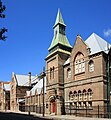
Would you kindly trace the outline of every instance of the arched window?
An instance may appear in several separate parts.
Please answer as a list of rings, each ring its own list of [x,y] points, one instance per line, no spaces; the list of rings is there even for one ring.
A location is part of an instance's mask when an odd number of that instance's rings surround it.
[[[76,91],[74,91],[74,101],[76,102],[78,99],[78,95]]]
[[[52,68],[50,68],[50,79],[52,79]]]
[[[78,93],[79,97],[79,101],[82,101],[82,93],[79,89]]]
[[[73,94],[71,90],[69,93],[69,96]]]
[[[55,73],[54,69],[55,69],[53,65],[53,68],[50,68],[50,79],[54,79],[54,71]]]
[[[84,55],[83,54],[79,52],[76,56],[75,61],[75,74],[76,74],[80,73],[85,72],[85,68]]]
[[[87,93],[85,89],[84,88],[83,93],[84,99],[82,100],[86,101],[87,99]]]
[[[71,69],[69,67],[67,70],[67,78],[71,78]]]
[[[92,91],[89,87],[88,92],[88,104],[89,108],[92,107]]]
[[[89,87],[88,91],[88,95],[89,101],[92,101],[92,91]]]
[[[71,99],[73,94],[71,90],[69,93],[69,101]]]
[[[94,70],[94,62],[91,60],[89,63],[89,72],[93,72]]]

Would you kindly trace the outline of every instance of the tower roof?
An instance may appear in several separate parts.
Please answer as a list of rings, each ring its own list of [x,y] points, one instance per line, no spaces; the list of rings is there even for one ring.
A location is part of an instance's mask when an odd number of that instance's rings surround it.
[[[58,37],[55,39],[54,37],[51,44],[48,50],[52,49],[54,47],[58,44],[60,44],[64,46],[66,46],[72,48],[72,47],[69,42],[66,36],[64,36],[60,34],[56,36]]]
[[[73,48],[72,47],[69,42],[66,36],[66,34],[62,34],[58,31],[59,32],[55,35],[54,36],[51,44],[48,50],[50,50],[56,46],[56,45],[60,44],[69,48]],[[54,27],[55,30],[56,28],[60,23],[63,27],[67,27],[66,26],[64,23],[61,12],[60,13],[60,9],[58,9],[58,11],[55,24]],[[60,25],[59,27],[61,27]],[[55,36],[56,36],[56,37],[55,38]]]
[[[58,24],[60,23],[61,24],[65,26],[66,26],[63,20],[62,15],[60,11],[60,9],[58,9],[58,11],[56,19],[54,26],[54,27]]]

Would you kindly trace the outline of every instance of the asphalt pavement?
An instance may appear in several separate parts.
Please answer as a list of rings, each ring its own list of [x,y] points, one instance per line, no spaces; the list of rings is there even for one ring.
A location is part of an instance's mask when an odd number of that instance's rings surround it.
[[[79,117],[72,115],[49,115],[45,114],[44,118],[42,115],[43,114],[39,114],[31,112],[29,116],[29,113],[27,112],[19,112],[21,111],[14,113],[16,112],[7,111],[3,111],[5,112],[0,112],[0,120],[111,120],[111,119],[105,118],[95,118],[83,117]]]
[[[52,120],[47,118],[42,118],[32,115],[28,116],[30,115],[16,113],[10,113],[0,112],[0,120]]]

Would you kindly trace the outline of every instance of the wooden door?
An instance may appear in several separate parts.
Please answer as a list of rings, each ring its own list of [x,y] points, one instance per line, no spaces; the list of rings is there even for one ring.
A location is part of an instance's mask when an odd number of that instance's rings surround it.
[[[56,111],[56,103],[54,101],[52,104],[52,113],[55,113]]]

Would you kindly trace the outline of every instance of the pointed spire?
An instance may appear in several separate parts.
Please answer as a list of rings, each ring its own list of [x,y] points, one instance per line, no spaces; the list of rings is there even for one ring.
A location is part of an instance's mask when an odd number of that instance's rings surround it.
[[[60,9],[59,7],[56,19],[54,26],[54,28],[57,24],[61,24],[65,26],[66,26],[63,20],[61,12],[60,13]]]
[[[54,28],[53,26],[54,32],[54,36],[51,44],[48,50],[49,50],[49,55],[52,51],[53,52],[60,50],[67,52],[69,54],[70,54],[72,47],[69,42],[65,33],[65,29],[66,25],[65,26],[61,13],[59,8],[58,10],[57,17],[55,23]]]

